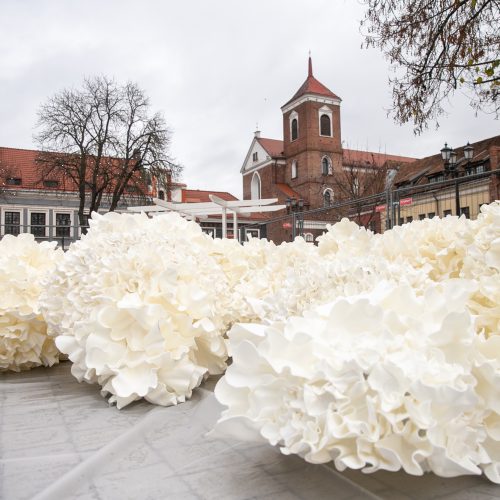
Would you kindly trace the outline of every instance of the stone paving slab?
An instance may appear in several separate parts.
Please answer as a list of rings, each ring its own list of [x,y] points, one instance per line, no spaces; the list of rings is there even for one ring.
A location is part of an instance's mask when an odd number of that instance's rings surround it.
[[[418,477],[383,471],[368,475],[355,471],[336,472],[332,467],[308,464],[296,456],[284,456],[268,445],[238,442],[207,436],[221,410],[212,393],[214,383],[210,380],[188,403],[168,408],[156,407],[143,401],[135,403],[122,410],[112,407],[100,396],[98,387],[79,383],[70,375],[70,364],[66,362],[48,369],[41,368],[18,374],[0,374],[0,499],[7,499],[150,499],[267,499],[271,500],[306,499],[356,500],[370,498],[392,500],[422,500],[433,499],[482,500],[500,498],[500,488],[482,477],[440,478],[431,474]]]

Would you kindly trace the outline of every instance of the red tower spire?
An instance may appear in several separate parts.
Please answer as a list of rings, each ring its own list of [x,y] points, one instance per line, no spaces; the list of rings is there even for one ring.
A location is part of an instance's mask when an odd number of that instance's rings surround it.
[[[308,77],[312,77],[313,76],[312,61],[311,55],[309,55],[308,66]]]

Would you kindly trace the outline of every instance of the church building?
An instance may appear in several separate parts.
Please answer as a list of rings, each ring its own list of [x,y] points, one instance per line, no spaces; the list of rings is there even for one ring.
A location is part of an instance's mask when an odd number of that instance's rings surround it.
[[[332,206],[338,202],[367,196],[384,190],[389,169],[395,169],[402,163],[414,162],[414,158],[343,148],[341,132],[341,98],[314,77],[311,58],[309,57],[307,78],[290,100],[281,107],[283,119],[283,140],[263,138],[257,130],[241,168],[244,199],[277,198],[279,203],[287,204],[292,210],[298,208],[304,211]],[[311,241],[325,230],[326,224],[335,222],[339,216],[330,211],[326,210],[304,220],[303,232],[307,240]],[[266,237],[278,243],[291,240],[290,224],[279,222],[267,224]],[[362,219],[361,223],[377,230],[376,213]]]

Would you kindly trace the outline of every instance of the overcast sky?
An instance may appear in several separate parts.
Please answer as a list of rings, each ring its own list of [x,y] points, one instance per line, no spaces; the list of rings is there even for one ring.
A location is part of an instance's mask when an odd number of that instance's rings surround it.
[[[389,65],[378,51],[361,49],[362,38],[359,32],[359,22],[363,14],[363,6],[355,0],[210,0],[175,1],[163,0],[0,0],[0,146],[31,148],[37,109],[46,98],[62,88],[80,85],[84,76],[106,74],[121,82],[137,81],[150,97],[153,109],[162,111],[173,132],[172,154],[185,168],[182,180],[191,188],[225,190],[241,197],[241,178],[239,171],[251,142],[257,122],[263,137],[282,139],[282,117],[280,108],[295,92],[307,77],[307,56],[311,50],[315,77],[341,98],[342,139],[346,147],[419,157],[437,153],[445,141],[455,147],[500,133],[500,124],[489,115],[476,116],[463,96],[455,96],[448,106],[449,116],[440,120],[441,127],[415,138],[411,126],[399,127],[385,113],[391,104],[388,82]]]

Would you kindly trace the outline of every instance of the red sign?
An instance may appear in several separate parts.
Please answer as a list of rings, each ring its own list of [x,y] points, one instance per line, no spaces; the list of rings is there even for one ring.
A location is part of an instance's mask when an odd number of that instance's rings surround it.
[[[381,212],[386,211],[386,205],[378,205],[375,207],[375,211],[377,212]]]
[[[282,225],[283,228],[287,229],[292,228],[292,224],[288,222],[284,222]]]
[[[402,206],[407,206],[412,204],[413,203],[413,199],[410,197],[408,198],[404,198],[399,200],[399,205]]]

